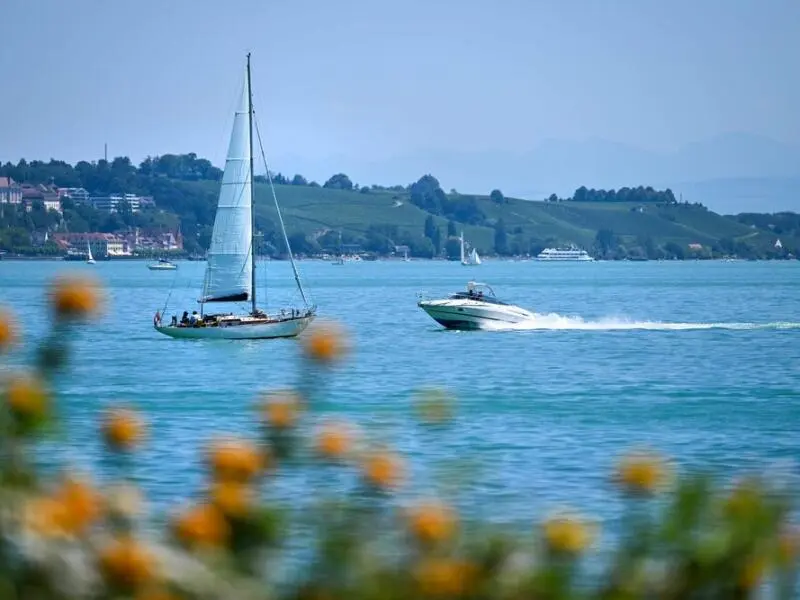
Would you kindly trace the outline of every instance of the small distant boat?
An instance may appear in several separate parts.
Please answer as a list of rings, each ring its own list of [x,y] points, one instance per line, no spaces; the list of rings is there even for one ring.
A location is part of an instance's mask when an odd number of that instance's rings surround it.
[[[428,300],[420,297],[417,305],[438,323],[448,329],[463,330],[473,330],[488,329],[495,325],[512,324],[524,322],[534,318],[532,313],[520,307],[503,302],[497,299],[491,287],[486,284],[469,281],[465,292],[457,292],[445,299]]]
[[[342,235],[340,230],[339,235],[339,255],[333,260],[331,264],[335,266],[339,266],[344,265],[344,255],[342,251]]]
[[[153,270],[175,270],[178,268],[177,265],[167,260],[168,259],[160,258],[157,263],[152,263],[148,264],[148,269]]]
[[[91,251],[91,247],[88,240],[87,241],[87,250],[88,256],[87,261],[86,259],[87,264],[94,264],[96,263],[95,259],[94,259]]]
[[[589,255],[585,250],[579,249],[575,245],[565,248],[546,248],[536,256],[536,261],[564,261],[585,262],[594,261],[594,258]]]
[[[461,251],[460,249],[461,264],[465,266],[477,266],[481,264],[481,260],[478,254],[476,249],[473,247],[470,253],[467,255],[465,251],[465,245],[464,238],[462,230],[460,237]]]

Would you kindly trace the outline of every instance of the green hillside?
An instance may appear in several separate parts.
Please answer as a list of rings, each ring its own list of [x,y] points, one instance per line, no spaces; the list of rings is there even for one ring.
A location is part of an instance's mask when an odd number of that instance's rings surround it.
[[[496,228],[502,220],[506,232],[508,249],[512,254],[536,252],[544,246],[574,244],[596,253],[599,231],[610,232],[625,256],[647,255],[647,246],[664,249],[679,247],[689,256],[689,244],[699,244],[720,254],[735,254],[737,243],[741,254],[770,252],[776,238],[775,233],[713,212],[700,205],[623,202],[534,201],[506,198],[500,204],[485,196],[447,196],[447,198],[473,202],[485,217],[480,225],[455,222],[455,227],[483,254],[495,254]],[[394,244],[407,243],[419,251],[425,244],[425,221],[430,217],[445,232],[449,220],[441,215],[434,215],[412,204],[409,191],[354,191],[291,185],[274,185],[289,234],[294,234],[293,245],[301,232],[311,243],[306,250],[333,249],[339,240],[334,236],[324,237],[325,232],[342,232],[345,242],[362,242],[370,230],[396,229]],[[276,217],[269,185],[256,184],[257,226],[270,230],[275,226]],[[782,241],[786,250],[800,247],[800,239],[788,234]],[[214,193],[218,184],[208,181],[190,184],[204,187],[205,193]]]
[[[486,196],[445,193],[436,178],[428,174],[408,186],[361,188],[340,172],[320,186],[297,174],[290,179],[276,172],[272,177],[294,251],[301,255],[338,250],[341,242],[378,254],[392,254],[398,245],[409,245],[413,256],[458,255],[457,235],[463,231],[468,242],[484,255],[536,254],[546,246],[575,244],[602,258],[676,258],[736,255],[743,258],[796,256],[800,247],[800,217],[794,213],[719,215],[698,204],[678,203],[670,189],[661,191],[643,186],[613,190],[577,189],[571,198],[561,199],[552,194],[545,202],[506,198],[499,189]],[[186,253],[202,253],[210,242],[222,170],[194,154],[151,157],[135,167],[127,157],[71,165],[58,160],[9,163],[0,166],[0,175],[18,183],[83,188],[95,195],[129,193],[153,197],[155,205],[136,212],[124,204],[113,214],[95,209],[88,203],[62,202],[62,213],[46,209],[40,201],[26,207],[6,205],[0,213],[0,250],[23,253],[53,253],[56,248],[32,248],[33,233],[64,231],[113,233],[136,228],[153,231],[182,231]],[[263,233],[264,250],[276,255],[285,252],[268,183],[264,176],[256,177],[256,228]],[[783,248],[774,247],[779,238]]]

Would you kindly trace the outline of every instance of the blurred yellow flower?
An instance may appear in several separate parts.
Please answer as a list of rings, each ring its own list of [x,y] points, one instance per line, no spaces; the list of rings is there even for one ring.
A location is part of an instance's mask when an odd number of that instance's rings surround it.
[[[151,553],[133,538],[127,536],[115,540],[99,551],[99,564],[105,579],[113,586],[128,590],[136,590],[151,582],[156,576],[157,563]]]
[[[51,289],[51,303],[59,320],[65,321],[86,319],[99,311],[100,307],[100,297],[99,288],[95,279],[80,275],[59,276],[54,282]]]
[[[253,503],[253,496],[252,491],[246,484],[232,481],[222,481],[212,484],[209,495],[213,505],[225,515],[229,517],[236,517],[244,515],[249,510]]]
[[[640,450],[624,456],[616,468],[615,479],[627,493],[634,495],[649,495],[654,493],[665,484],[668,478],[667,466],[661,457],[651,452]]]
[[[423,595],[437,597],[446,597],[459,596],[465,593],[471,586],[477,570],[474,565],[462,560],[447,558],[431,558],[420,563],[414,571],[414,577]]]
[[[61,527],[68,533],[78,535],[85,532],[98,518],[102,512],[101,497],[88,483],[73,475],[67,475],[56,495],[56,500],[63,506]]]
[[[226,543],[230,534],[230,529],[222,513],[215,507],[209,504],[198,504],[177,517],[173,524],[173,528],[176,538],[185,545],[192,548],[205,547],[220,547]]]
[[[46,416],[48,405],[48,395],[41,382],[29,375],[12,375],[8,381],[6,391],[7,402],[11,412],[20,419],[31,420],[39,420]]]
[[[349,427],[344,423],[329,422],[323,425],[319,430],[316,441],[316,449],[319,454],[324,457],[331,460],[336,460],[344,458],[351,451],[353,440],[353,434]]]
[[[457,526],[457,521],[455,513],[450,507],[438,501],[427,501],[416,506],[408,511],[408,526],[415,538],[424,543],[435,543],[445,541],[451,538]]]
[[[144,433],[144,426],[138,414],[132,410],[121,408],[115,408],[108,411],[105,416],[103,426],[103,433],[106,444],[112,449],[118,451],[129,451],[140,441]]]
[[[544,539],[548,547],[553,551],[566,554],[577,554],[585,550],[591,542],[593,536],[587,523],[575,515],[562,514],[547,519],[543,524]]]
[[[0,308],[0,355],[12,346],[16,342],[18,337],[16,324],[11,313],[4,309]]]
[[[89,484],[73,476],[68,476],[52,494],[36,497],[26,502],[23,517],[26,528],[46,537],[69,537],[82,535],[96,522],[101,513],[100,497]]]
[[[23,520],[25,528],[39,535],[52,538],[63,537],[67,535],[63,525],[66,519],[65,517],[66,507],[58,499],[48,496],[42,496],[30,499],[25,504],[23,515]]]
[[[237,438],[228,438],[213,441],[209,449],[208,458],[214,477],[221,481],[229,481],[246,482],[257,476],[266,467],[266,455],[254,444],[246,440]]]
[[[307,357],[317,362],[329,364],[341,358],[346,354],[348,349],[346,336],[342,327],[334,323],[319,323],[314,325],[302,339],[304,351]]]
[[[363,475],[367,483],[377,488],[385,489],[395,487],[401,482],[403,475],[403,465],[399,457],[391,453],[384,451],[379,451],[369,455],[364,459],[363,470]]]
[[[263,407],[263,413],[266,423],[277,429],[286,429],[294,426],[298,419],[300,411],[301,405],[298,395],[291,391],[283,391],[279,392],[273,392],[266,397]]]

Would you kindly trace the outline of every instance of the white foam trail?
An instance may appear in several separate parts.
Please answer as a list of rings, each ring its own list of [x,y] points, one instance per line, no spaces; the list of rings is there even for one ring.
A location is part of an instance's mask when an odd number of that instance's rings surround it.
[[[606,318],[595,320],[586,320],[578,316],[564,316],[556,313],[542,314],[534,313],[534,317],[526,322],[511,324],[493,323],[485,328],[496,331],[503,330],[575,330],[598,331],[631,330],[672,331],[719,329],[730,330],[800,329],[800,322],[747,323],[726,322],[704,323],[659,322],[649,321],[636,321],[617,318]]]

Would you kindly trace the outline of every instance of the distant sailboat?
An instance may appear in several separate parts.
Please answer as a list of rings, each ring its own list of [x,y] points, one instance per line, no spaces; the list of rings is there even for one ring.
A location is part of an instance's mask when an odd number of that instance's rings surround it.
[[[460,241],[461,247],[460,251],[461,255],[461,264],[467,266],[477,266],[481,264],[481,260],[475,248],[472,249],[468,256],[465,251],[465,245],[464,238],[462,230],[460,237]]]
[[[87,264],[94,264],[96,263],[95,259],[94,259],[91,251],[91,247],[88,238],[87,241],[87,254],[88,252]]]
[[[339,256],[333,260],[332,264],[336,266],[344,265],[344,257],[342,249],[342,235],[340,230],[339,235]]]
[[[156,312],[153,323],[157,332],[174,338],[227,339],[265,339],[296,336],[306,329],[315,316],[316,307],[308,304],[293,257],[281,213],[273,187],[272,192],[278,219],[297,287],[304,304],[303,308],[290,308],[271,315],[257,307],[255,265],[256,250],[254,241],[253,146],[254,118],[251,87],[250,58],[248,53],[245,83],[240,106],[236,110],[219,196],[206,267],[203,295],[199,300],[202,312],[178,323],[176,318],[168,325],[162,324],[162,312]],[[248,302],[250,310],[246,313],[203,314],[202,308],[209,303],[229,303]]]

